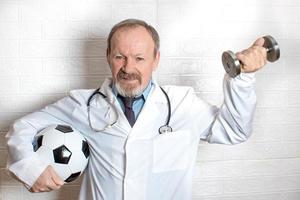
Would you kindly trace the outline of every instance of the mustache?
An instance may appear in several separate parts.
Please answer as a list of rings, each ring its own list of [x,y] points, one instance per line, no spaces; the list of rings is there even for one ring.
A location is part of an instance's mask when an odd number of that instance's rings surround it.
[[[124,69],[119,69],[121,70],[117,73],[117,79],[119,80],[123,79],[130,80],[138,80],[140,84],[141,82],[141,75],[138,73],[128,73],[123,70]]]

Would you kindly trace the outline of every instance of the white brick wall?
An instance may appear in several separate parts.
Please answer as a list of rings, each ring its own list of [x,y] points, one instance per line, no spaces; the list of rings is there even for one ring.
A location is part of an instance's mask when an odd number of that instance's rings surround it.
[[[299,66],[300,60],[300,1],[296,0],[214,0],[206,1],[180,0],[57,0],[47,1],[25,0],[0,0],[0,149],[0,199],[6,200],[51,199],[76,199],[80,182],[67,185],[57,192],[37,194],[31,194],[19,183],[8,176],[4,171],[7,154],[4,137],[10,123],[14,120],[62,97],[70,90],[76,88],[96,88],[110,72],[105,59],[106,37],[112,25],[120,20],[131,17],[141,18],[153,24],[161,34],[162,54],[161,64],[155,75],[161,83],[187,85],[193,86],[199,95],[211,103],[219,105],[222,101],[222,80],[224,72],[221,64],[220,57],[223,51],[229,49],[237,51],[247,47],[259,36],[270,34],[274,36],[280,44],[282,56],[277,63],[269,64],[256,75],[258,102],[253,135],[248,142],[235,146],[229,146],[200,144],[193,190],[193,200],[300,200],[300,194],[300,70]]]

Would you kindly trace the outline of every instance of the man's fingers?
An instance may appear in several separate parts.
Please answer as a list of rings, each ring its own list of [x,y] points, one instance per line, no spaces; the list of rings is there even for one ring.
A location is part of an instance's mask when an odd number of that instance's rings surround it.
[[[52,178],[51,182],[49,181],[48,185],[47,183],[47,188],[49,191],[56,190],[57,190],[61,188],[61,185],[56,184],[53,180]]]
[[[244,65],[244,63],[247,63],[247,59],[248,59],[246,55],[245,56],[245,52],[240,52],[236,53],[236,55],[238,59],[241,63],[241,65]]]
[[[237,59],[240,61],[241,65],[241,72],[254,72],[258,70],[263,67],[266,63],[266,49],[260,46],[251,46],[250,48],[246,49],[241,52],[236,53]],[[259,40],[261,41],[257,41],[257,45],[258,44],[261,42],[263,42],[263,40]]]
[[[241,65],[240,64],[241,68],[241,72],[242,72],[246,71],[244,70],[245,66],[245,63],[247,63],[247,58],[248,60],[247,56],[245,56],[242,52],[238,52],[237,54],[236,52],[236,55],[238,59],[239,60]]]
[[[52,181],[58,186],[63,186],[64,185],[64,181],[58,176],[56,174],[56,178],[55,176],[52,176]]]
[[[258,46],[262,47],[265,41],[266,40],[262,37],[261,37],[257,39],[252,46]]]
[[[53,168],[53,167],[49,165],[40,176],[36,181],[32,187],[29,191],[32,192],[48,192],[52,190],[56,190],[60,188],[64,183],[61,179],[57,174]]]
[[[50,170],[52,180],[56,185],[60,186],[64,185],[64,182],[55,171],[51,166],[51,172]]]
[[[56,184],[52,179],[50,180],[49,180],[43,185],[35,186],[33,187],[28,191],[36,193],[37,192],[48,192],[53,190],[57,190],[60,189],[62,185],[60,185]]]
[[[34,187],[30,188],[30,190],[29,191],[33,193],[46,192],[52,191],[51,190],[49,187],[45,186],[41,187]]]
[[[51,178],[47,184],[48,188],[48,189],[52,190],[56,190],[60,189],[60,188],[64,183],[65,182],[61,179],[52,166],[50,166],[49,170],[50,176]]]

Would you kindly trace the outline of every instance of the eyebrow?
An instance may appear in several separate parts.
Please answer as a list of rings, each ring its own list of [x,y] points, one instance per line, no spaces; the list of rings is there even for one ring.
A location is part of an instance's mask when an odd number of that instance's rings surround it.
[[[138,53],[133,55],[134,57],[141,56],[145,57],[145,54],[142,53]],[[114,51],[114,55],[120,55],[124,56],[124,54],[119,51],[115,52]]]
[[[133,56],[144,56],[144,54],[140,53],[136,54]]]

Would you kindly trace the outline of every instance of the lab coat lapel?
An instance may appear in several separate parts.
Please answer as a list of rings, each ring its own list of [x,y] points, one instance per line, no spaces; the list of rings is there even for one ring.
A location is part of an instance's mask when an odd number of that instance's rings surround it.
[[[128,134],[131,128],[124,115],[118,101],[117,100],[112,92],[111,87],[111,79],[107,78],[102,85],[99,91],[104,94],[107,98],[104,98],[99,94],[94,97],[91,102],[89,110],[90,115],[86,116],[91,118],[88,120],[94,131],[107,134],[115,135],[123,137],[127,137]],[[76,115],[79,115],[78,110]],[[108,126],[113,123],[115,123],[111,126]]]
[[[126,135],[130,132],[131,128],[130,124],[129,124],[127,119],[125,116],[119,103],[112,91],[111,85],[112,83],[112,79],[110,78],[106,78],[100,89],[101,92],[107,96],[107,102],[108,100],[111,104],[107,103],[104,105],[106,105],[106,109],[110,111],[108,112],[112,115],[114,114],[117,120],[115,125],[113,126],[116,128],[120,131],[121,129],[121,132],[126,132]],[[97,99],[99,100],[97,101],[101,101],[101,97]],[[103,104],[103,102],[98,102],[99,104]],[[110,105],[112,105],[115,107],[113,109],[112,106]],[[116,112],[114,112],[114,110],[112,110],[115,109]]]
[[[154,81],[154,83],[153,87],[150,92],[137,120],[131,132],[131,136],[136,138],[143,139],[147,139],[151,138],[156,135],[158,135],[158,131],[159,127],[165,124],[167,119],[168,112],[167,101],[162,91],[158,84]]]

